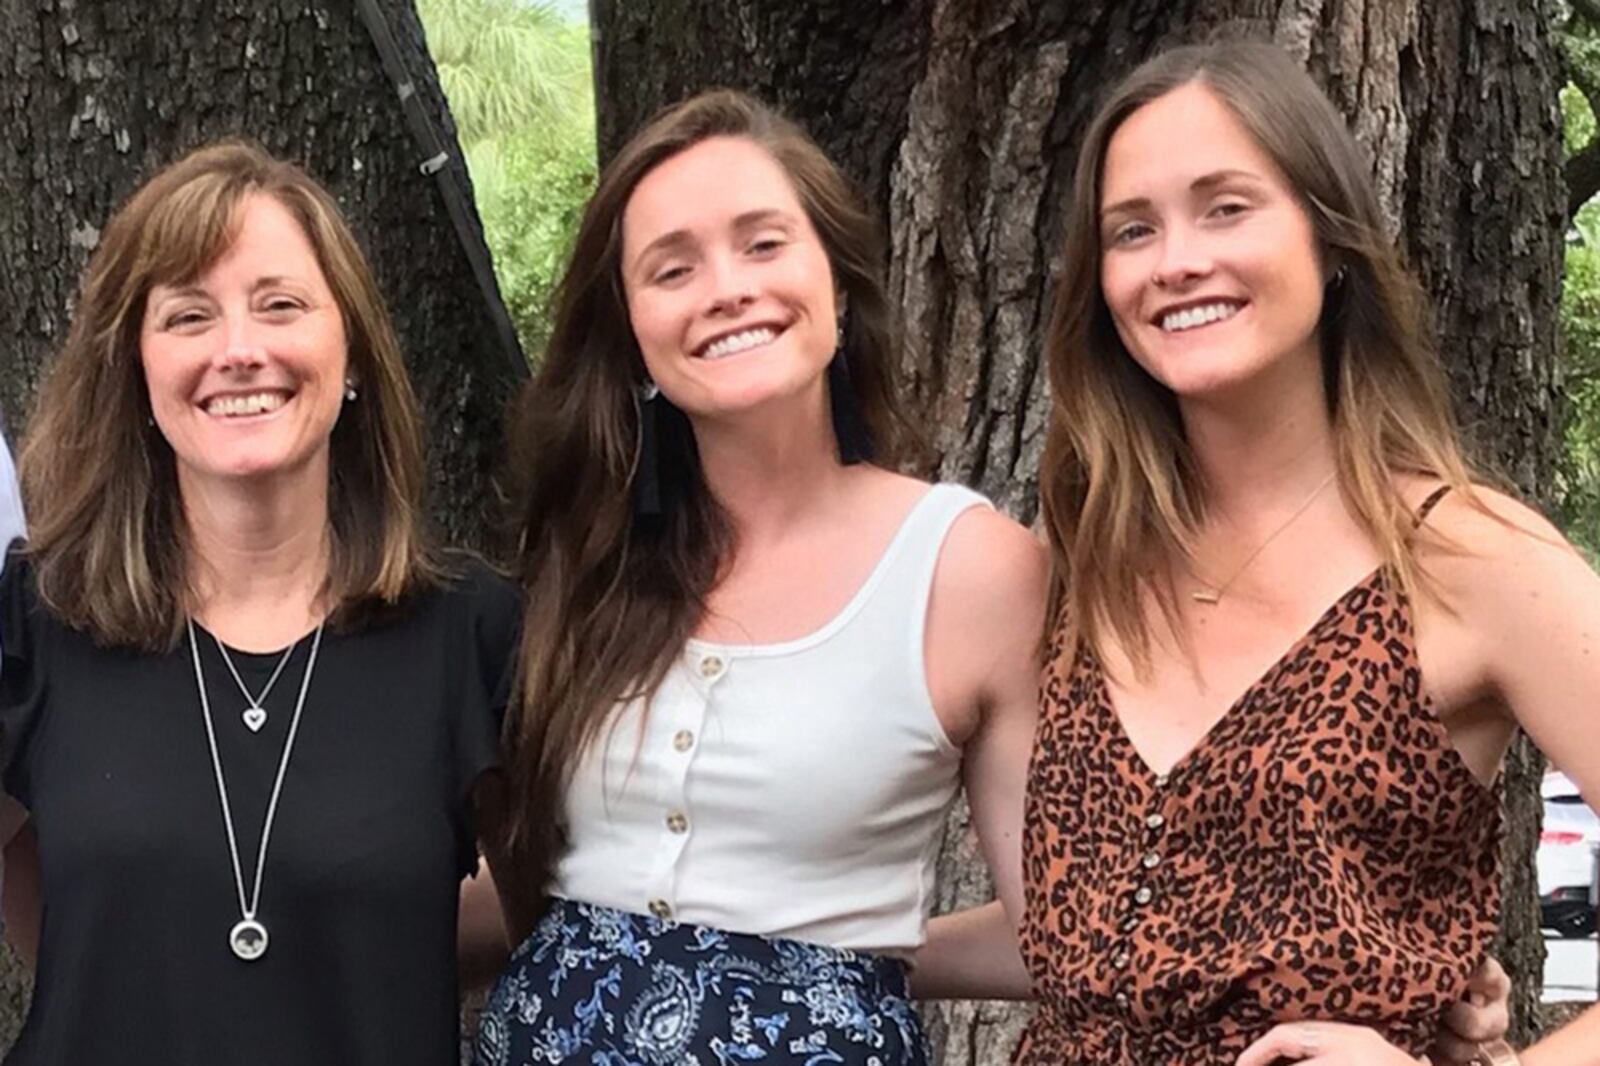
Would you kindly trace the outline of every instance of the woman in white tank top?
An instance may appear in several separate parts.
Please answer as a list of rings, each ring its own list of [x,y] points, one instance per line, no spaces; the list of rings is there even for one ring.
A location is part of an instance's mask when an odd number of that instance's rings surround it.
[[[476,1052],[483,1066],[570,1058],[609,1063],[924,1063],[924,1039],[907,999],[907,961],[915,960],[920,992],[1024,996],[1027,982],[1016,954],[1023,782],[1034,726],[1046,566],[1037,540],[965,488],[929,485],[891,471],[900,429],[888,385],[894,353],[876,229],[841,174],[798,129],[747,97],[722,91],[697,97],[657,117],[609,165],[585,215],[559,299],[550,343],[513,435],[523,520],[519,576],[530,591],[519,680],[508,715],[510,797],[495,875],[521,942],[484,1012]],[[945,921],[938,949],[921,953],[943,813],[963,784],[1003,903]]]

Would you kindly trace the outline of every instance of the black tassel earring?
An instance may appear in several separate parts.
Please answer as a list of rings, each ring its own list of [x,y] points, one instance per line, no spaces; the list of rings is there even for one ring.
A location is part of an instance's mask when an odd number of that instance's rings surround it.
[[[846,466],[871,461],[874,456],[874,446],[871,432],[861,413],[856,392],[851,380],[848,362],[846,338],[847,332],[845,321],[841,318],[836,351],[827,369],[827,376],[832,420],[841,462]]]
[[[648,381],[635,391],[635,405],[639,428],[639,441],[632,487],[632,504],[635,517],[659,517],[662,513],[661,468],[661,455],[659,421],[659,388],[652,382]]]

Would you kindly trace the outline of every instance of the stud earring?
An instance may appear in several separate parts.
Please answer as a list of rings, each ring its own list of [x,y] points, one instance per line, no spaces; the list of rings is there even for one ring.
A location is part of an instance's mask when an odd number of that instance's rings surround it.
[[[353,380],[347,379],[345,383],[344,398],[346,402],[352,402],[357,399],[358,393]]]

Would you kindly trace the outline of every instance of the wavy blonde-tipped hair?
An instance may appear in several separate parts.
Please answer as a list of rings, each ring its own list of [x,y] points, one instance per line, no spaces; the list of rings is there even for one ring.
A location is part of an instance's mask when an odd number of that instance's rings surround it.
[[[1139,366],[1119,339],[1101,288],[1100,208],[1106,148],[1119,127],[1138,109],[1184,85],[1201,84],[1226,106],[1280,170],[1309,217],[1323,262],[1343,280],[1326,288],[1319,327],[1325,387],[1336,447],[1338,487],[1403,592],[1428,587],[1418,561],[1413,504],[1402,495],[1396,474],[1423,475],[1470,494],[1474,471],[1464,455],[1429,323],[1427,301],[1388,236],[1368,165],[1341,116],[1304,70],[1274,45],[1232,41],[1179,47],[1148,60],[1117,86],[1089,125],[1078,160],[1061,277],[1044,343],[1053,397],[1040,480],[1042,509],[1054,560],[1051,616],[1065,626],[1063,653],[1070,657],[1083,648],[1100,655],[1111,634],[1140,673],[1149,668],[1154,630],[1146,608],[1152,592],[1161,618],[1176,631],[1176,602],[1168,563],[1185,557],[1207,510],[1206,489],[1184,433],[1174,395]]]
[[[140,330],[152,286],[192,284],[223,255],[237,237],[241,205],[252,195],[268,195],[293,215],[311,244],[343,318],[351,370],[360,384],[360,396],[343,409],[331,437],[329,485],[330,561],[326,592],[337,624],[393,603],[439,576],[421,505],[426,475],[418,407],[386,308],[366,261],[332,197],[302,170],[249,143],[229,142],[198,149],[156,173],[111,219],[88,266],[68,336],[41,390],[21,448],[19,466],[40,597],[67,623],[108,644],[158,650],[175,645],[191,598],[188,540],[173,451],[154,424],[141,359]]]

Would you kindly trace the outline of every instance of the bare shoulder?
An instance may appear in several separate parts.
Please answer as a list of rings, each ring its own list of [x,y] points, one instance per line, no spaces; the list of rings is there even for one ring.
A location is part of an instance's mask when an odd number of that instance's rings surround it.
[[[1583,559],[1554,525],[1533,507],[1509,494],[1488,486],[1476,485],[1468,491],[1454,491],[1444,494],[1425,519],[1425,524],[1439,534],[1445,554],[1460,555],[1466,563],[1492,567],[1530,557],[1574,560],[1581,564]]]
[[[1015,610],[1023,605],[1018,600],[1036,598],[1043,603],[1048,565],[1046,549],[1035,535],[1011,518],[991,508],[978,506],[964,511],[951,528],[940,561],[936,578],[939,595],[972,608],[990,604]]]
[[[981,726],[1003,720],[1020,723],[1019,728],[1031,738],[1031,717],[1035,708],[1047,583],[1047,555],[1044,547],[1032,533],[1008,517],[987,507],[970,507],[958,517],[949,532],[937,565],[929,607],[926,648],[930,689],[950,737],[960,745]]]
[[[1451,492],[1443,496],[1424,521],[1437,536],[1423,540],[1422,564],[1440,580],[1445,596],[1465,600],[1464,606],[1504,608],[1533,601],[1564,601],[1571,592],[1581,589],[1592,593],[1591,585],[1600,581],[1586,561],[1551,522],[1532,507],[1507,493],[1479,484],[1467,492]]]

